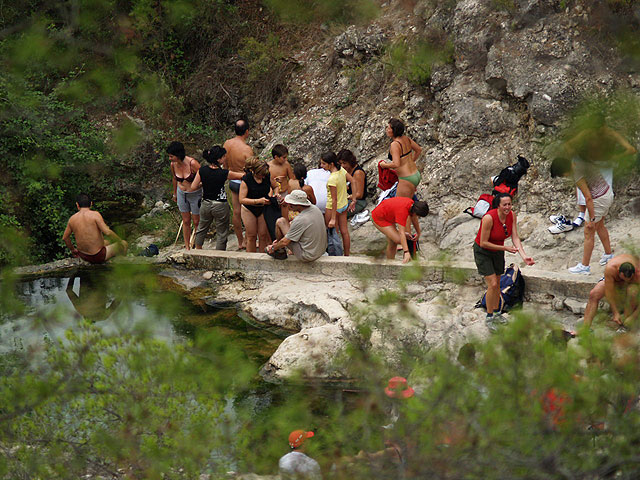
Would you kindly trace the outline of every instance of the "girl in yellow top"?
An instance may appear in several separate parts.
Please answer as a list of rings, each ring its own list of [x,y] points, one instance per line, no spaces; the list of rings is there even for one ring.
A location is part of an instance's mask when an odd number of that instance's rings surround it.
[[[343,242],[344,255],[349,257],[350,249],[350,237],[347,225],[347,210],[348,206],[346,181],[353,182],[353,179],[340,164],[336,155],[332,152],[326,152],[321,155],[320,167],[332,173],[327,182],[327,200],[325,216],[325,221],[328,228],[332,228],[337,227],[341,235]]]

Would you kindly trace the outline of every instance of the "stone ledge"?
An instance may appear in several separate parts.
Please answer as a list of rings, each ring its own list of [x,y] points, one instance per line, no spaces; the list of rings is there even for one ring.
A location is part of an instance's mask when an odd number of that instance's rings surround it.
[[[403,265],[397,260],[382,260],[361,256],[339,257],[322,257],[315,262],[307,263],[291,258],[284,260],[275,260],[266,254],[210,250],[194,250],[183,253],[187,268],[211,270],[237,270],[245,272],[274,272],[319,275],[335,278],[356,278],[392,280],[401,278],[401,272],[411,269],[412,265]],[[526,281],[528,294],[546,295],[553,297],[586,299],[590,290],[599,279],[594,276],[577,276],[571,274],[538,270],[534,267],[523,269],[523,275]],[[481,284],[482,279],[477,273],[475,264],[468,262],[449,262],[422,260],[419,264],[423,270],[423,277],[420,283],[431,282],[459,282]]]

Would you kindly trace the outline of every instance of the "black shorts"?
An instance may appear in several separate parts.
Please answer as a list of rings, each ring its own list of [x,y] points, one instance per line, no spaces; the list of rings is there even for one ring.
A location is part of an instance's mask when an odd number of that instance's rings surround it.
[[[505,267],[505,258],[504,251],[495,251],[482,248],[475,241],[473,245],[474,258],[479,274],[483,276],[497,275],[500,276],[504,273]]]

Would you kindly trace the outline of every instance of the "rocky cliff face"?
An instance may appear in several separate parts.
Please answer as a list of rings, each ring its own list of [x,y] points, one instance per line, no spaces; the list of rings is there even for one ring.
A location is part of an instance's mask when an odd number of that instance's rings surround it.
[[[615,49],[596,35],[599,9],[550,0],[524,0],[500,2],[492,0],[428,1],[412,2],[391,1],[383,5],[382,15],[371,25],[351,26],[331,39],[295,54],[300,67],[291,77],[288,86],[289,94],[263,119],[254,133],[254,146],[266,156],[275,142],[288,144],[291,158],[302,158],[307,165],[316,165],[321,151],[350,148],[369,172],[369,190],[375,192],[376,162],[386,155],[389,142],[383,131],[390,116],[402,118],[408,126],[408,134],[425,148],[419,166],[424,177],[418,191],[442,217],[451,218],[488,189],[489,179],[522,152],[533,164],[520,186],[519,211],[547,213],[572,204],[571,188],[550,180],[544,150],[569,110],[588,94],[608,93],[623,88],[640,95],[640,75],[625,65]],[[453,62],[434,65],[428,85],[418,86],[411,84],[389,65],[388,49],[392,43],[434,36],[446,37],[453,45]],[[640,193],[637,181],[618,177],[616,212],[624,211],[633,197]],[[638,145],[638,139],[628,139]]]

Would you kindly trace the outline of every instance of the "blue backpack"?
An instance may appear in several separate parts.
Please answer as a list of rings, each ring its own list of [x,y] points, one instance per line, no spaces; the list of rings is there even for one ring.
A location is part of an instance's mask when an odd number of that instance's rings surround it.
[[[506,312],[518,305],[523,303],[525,287],[525,282],[518,266],[514,264],[510,264],[500,278],[500,299],[498,311],[502,312]],[[480,301],[476,304],[476,308],[486,308],[486,292]]]

